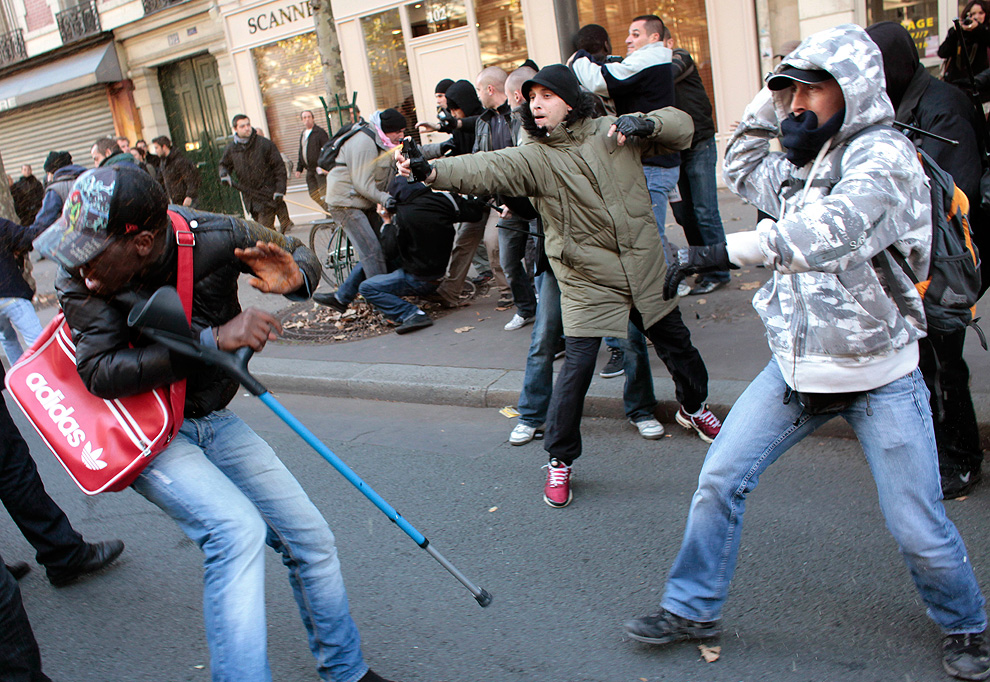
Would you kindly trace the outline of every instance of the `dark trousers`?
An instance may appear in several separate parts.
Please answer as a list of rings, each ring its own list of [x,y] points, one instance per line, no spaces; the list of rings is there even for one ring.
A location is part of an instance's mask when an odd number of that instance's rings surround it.
[[[250,209],[252,219],[269,229],[274,230],[276,211],[276,207],[274,203],[266,204],[261,206],[255,205]]]
[[[565,336],[565,357],[563,367],[554,386],[547,419],[544,446],[550,457],[569,465],[581,455],[582,448],[580,430],[584,400],[593,377],[601,338]],[[708,381],[707,369],[698,351],[691,342],[690,333],[682,319],[679,308],[674,308],[670,313],[647,329],[643,327],[642,317],[635,308],[630,311],[630,321],[651,340],[658,355],[670,373],[675,385],[676,399],[685,410],[692,413],[700,409],[707,399]]]
[[[963,353],[966,329],[946,334],[929,329],[928,338],[920,340],[920,358],[919,365],[931,395],[930,402],[940,467],[946,473],[967,472],[980,469],[983,457],[980,446],[980,436],[969,387],[970,374]]]
[[[4,682],[50,682],[49,678],[42,673],[40,653],[31,626],[24,608],[17,582],[0,560],[0,679]]]
[[[27,541],[35,548],[37,561],[50,570],[67,569],[83,560],[86,552],[86,544],[83,539],[73,528],[64,513],[46,492],[26,443],[17,428],[0,393],[0,500]]]

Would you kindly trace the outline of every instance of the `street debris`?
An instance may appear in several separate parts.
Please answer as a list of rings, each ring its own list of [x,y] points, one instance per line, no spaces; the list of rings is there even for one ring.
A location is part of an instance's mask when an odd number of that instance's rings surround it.
[[[461,333],[465,333],[474,329],[476,328],[472,326],[463,326],[465,327],[460,327],[455,329],[454,332],[459,334]]]
[[[715,646],[711,647],[701,644],[703,645],[698,645],[702,657],[706,662],[711,663],[717,661],[720,656],[721,646]]]
[[[520,412],[519,412],[512,406],[505,406],[499,410],[499,413],[508,418],[514,418],[520,416]]]

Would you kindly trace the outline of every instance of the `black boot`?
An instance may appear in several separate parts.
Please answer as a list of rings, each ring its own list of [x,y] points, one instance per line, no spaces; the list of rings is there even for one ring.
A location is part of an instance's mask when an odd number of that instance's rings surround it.
[[[48,579],[54,587],[61,587],[69,584],[88,574],[94,573],[112,563],[122,552],[124,548],[124,543],[118,539],[89,544],[84,559],[75,565],[64,569],[47,569]]]

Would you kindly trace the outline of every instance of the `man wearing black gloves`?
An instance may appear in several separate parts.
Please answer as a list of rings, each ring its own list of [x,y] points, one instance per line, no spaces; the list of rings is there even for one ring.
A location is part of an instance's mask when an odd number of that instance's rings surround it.
[[[533,140],[518,147],[430,162],[421,157],[399,163],[400,170],[437,187],[471,193],[497,192],[512,196],[529,196],[545,222],[545,251],[560,285],[566,350],[564,366],[554,388],[548,416],[544,446],[550,457],[543,498],[551,507],[565,507],[571,502],[571,463],[582,454],[580,427],[584,399],[594,373],[595,361],[602,336],[625,337],[630,321],[647,334],[673,378],[679,403],[678,422],[703,437],[714,438],[722,425],[706,406],[708,372],[675,303],[662,301],[662,287],[666,266],[641,159],[687,147],[694,129],[689,115],[670,107],[640,115],[592,119],[595,106],[592,94],[582,92],[576,77],[565,65],[546,66],[521,88],[530,106],[522,108],[523,126]]]
[[[252,218],[271,230],[275,228],[276,201],[285,196],[288,171],[275,144],[257,133],[247,116],[238,113],[232,120],[234,139],[225,150],[219,164],[220,180],[242,192],[245,205]]]

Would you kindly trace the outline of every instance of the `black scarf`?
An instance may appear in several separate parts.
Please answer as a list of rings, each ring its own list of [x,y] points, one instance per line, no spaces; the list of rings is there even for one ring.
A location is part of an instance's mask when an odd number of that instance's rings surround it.
[[[781,124],[781,130],[783,134],[781,142],[786,149],[786,159],[798,167],[802,167],[814,159],[825,142],[840,130],[845,115],[844,108],[819,127],[817,116],[813,111],[807,110],[799,116],[789,115]]]

